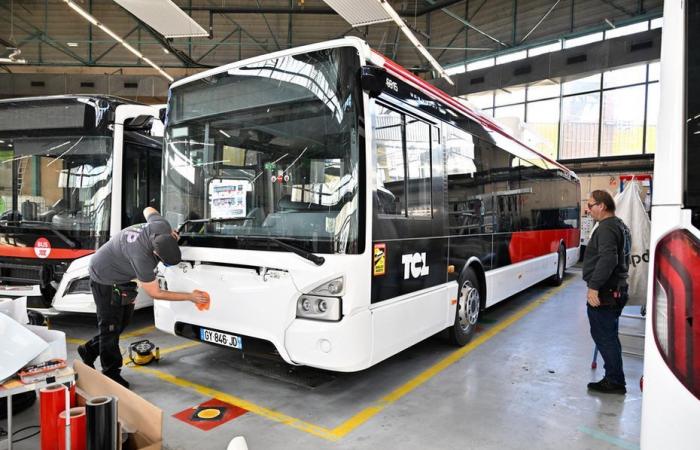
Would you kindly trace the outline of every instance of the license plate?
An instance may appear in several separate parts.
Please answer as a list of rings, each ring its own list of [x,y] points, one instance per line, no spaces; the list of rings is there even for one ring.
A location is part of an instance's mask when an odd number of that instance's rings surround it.
[[[200,330],[200,339],[203,341],[234,348],[242,350],[242,338],[238,336],[230,334],[202,328]]]

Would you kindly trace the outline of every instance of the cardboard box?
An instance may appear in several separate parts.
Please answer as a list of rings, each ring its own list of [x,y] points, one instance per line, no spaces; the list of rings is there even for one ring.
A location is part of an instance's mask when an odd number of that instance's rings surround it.
[[[89,367],[77,359],[74,363],[74,369],[76,373],[76,392],[79,404],[83,405],[88,398],[107,395],[118,397],[118,410],[119,420],[126,423],[128,427],[136,430],[125,447],[129,449],[144,450],[160,450],[162,446],[162,433],[163,411],[144,399],[105,376],[100,372]]]

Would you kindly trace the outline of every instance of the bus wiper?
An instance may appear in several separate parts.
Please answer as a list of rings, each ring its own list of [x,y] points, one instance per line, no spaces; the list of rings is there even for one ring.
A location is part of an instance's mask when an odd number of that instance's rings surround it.
[[[69,237],[56,228],[53,224],[48,222],[38,221],[21,220],[21,221],[12,222],[19,226],[28,225],[34,228],[44,229],[45,228],[50,230],[63,241],[71,248],[73,249],[79,246],[79,243],[73,239]],[[10,223],[8,220],[8,224]]]
[[[325,261],[325,258],[303,249],[299,247],[285,242],[277,238],[266,236],[244,236],[240,235],[235,238],[246,240],[250,240],[269,241],[312,262],[318,266],[322,265]]]
[[[244,217],[234,217],[236,218],[230,217],[232,218],[220,218],[198,219],[190,219],[186,220],[178,227],[177,232],[180,233],[187,225],[192,224],[200,223],[204,224],[215,223],[224,223],[241,221],[250,220],[250,218]]]

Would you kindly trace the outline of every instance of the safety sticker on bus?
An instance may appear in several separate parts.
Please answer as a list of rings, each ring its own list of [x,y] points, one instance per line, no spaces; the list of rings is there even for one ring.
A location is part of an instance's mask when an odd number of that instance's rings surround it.
[[[386,274],[386,244],[382,243],[374,244],[373,255],[373,276],[379,276]]]

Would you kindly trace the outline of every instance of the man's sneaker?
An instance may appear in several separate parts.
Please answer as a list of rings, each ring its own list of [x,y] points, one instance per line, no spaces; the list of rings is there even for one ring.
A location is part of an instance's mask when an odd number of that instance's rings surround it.
[[[615,383],[604,378],[597,382],[593,382],[588,384],[588,390],[604,393],[621,394],[626,394],[626,389],[624,385],[619,384]]]
[[[121,373],[104,373],[104,375],[108,377],[112,380],[116,382],[121,385],[127,389],[129,389],[130,384],[119,374]]]
[[[94,369],[94,363],[97,357],[92,355],[84,345],[80,345],[77,347],[77,351],[82,361],[88,366]]]

